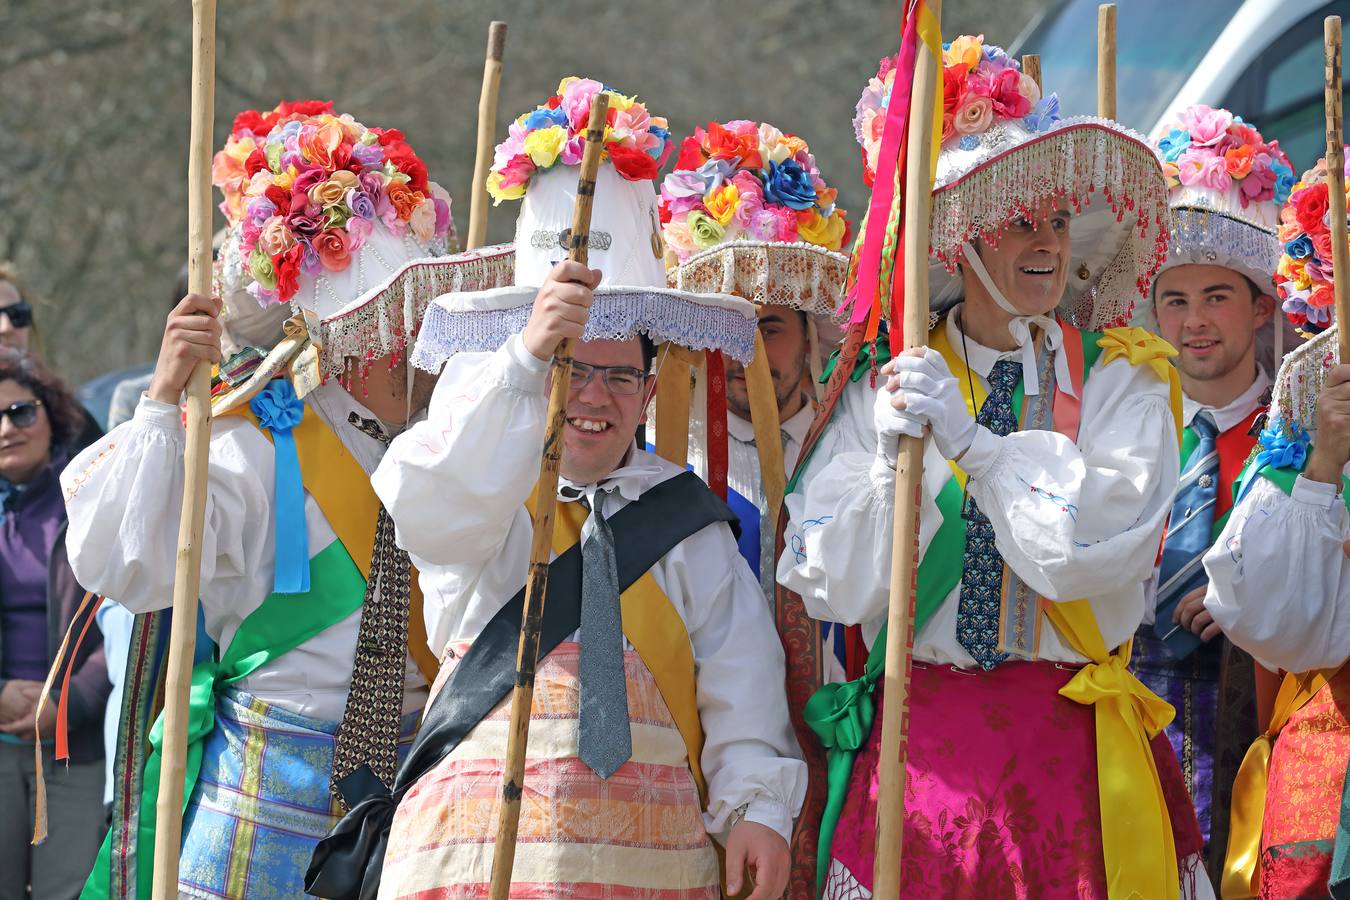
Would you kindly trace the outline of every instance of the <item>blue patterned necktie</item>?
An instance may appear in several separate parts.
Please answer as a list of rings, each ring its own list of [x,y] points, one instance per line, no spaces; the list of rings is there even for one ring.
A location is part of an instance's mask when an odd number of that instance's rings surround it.
[[[1197,636],[1173,622],[1174,609],[1187,593],[1207,582],[1201,559],[1212,544],[1219,476],[1219,460],[1216,446],[1217,426],[1209,412],[1201,411],[1193,419],[1190,428],[1199,438],[1183,470],[1171,514],[1160,565],[1154,627],[1155,634],[1164,641],[1172,655],[1180,659],[1189,655],[1201,642]]]
[[[603,511],[606,492],[597,489],[591,518],[595,529],[582,545],[582,601],[580,618],[579,705],[579,758],[602,779],[607,779],[631,757],[632,751],[625,673],[620,597],[613,533]]]
[[[1008,654],[998,652],[1004,561],[995,546],[994,530],[988,518],[979,510],[973,498],[968,501],[965,553],[956,624],[957,641],[981,667],[989,671],[1008,658]],[[975,421],[997,435],[1008,435],[1016,429],[1017,419],[1012,406],[1013,393],[1022,375],[1021,361],[1001,360],[995,363],[989,377],[989,391]]]

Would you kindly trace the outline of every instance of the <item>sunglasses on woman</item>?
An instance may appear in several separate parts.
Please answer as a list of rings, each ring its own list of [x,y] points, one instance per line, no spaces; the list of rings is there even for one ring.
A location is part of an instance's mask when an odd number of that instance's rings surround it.
[[[38,399],[33,400],[16,402],[0,410],[0,421],[7,417],[13,425],[19,428],[29,428],[37,422],[39,408],[43,406],[43,402]]]
[[[31,326],[33,319],[33,309],[28,303],[21,302],[0,308],[0,312],[8,317],[12,327],[21,329]]]

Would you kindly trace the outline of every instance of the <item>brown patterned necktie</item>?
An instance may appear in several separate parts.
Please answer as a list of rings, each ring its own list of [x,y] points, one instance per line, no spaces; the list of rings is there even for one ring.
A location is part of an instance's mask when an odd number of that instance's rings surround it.
[[[337,735],[330,789],[345,809],[337,784],[341,779],[365,765],[387,786],[392,786],[397,769],[407,655],[411,579],[409,555],[396,545],[394,522],[382,505],[377,520],[375,541],[348,697]]]

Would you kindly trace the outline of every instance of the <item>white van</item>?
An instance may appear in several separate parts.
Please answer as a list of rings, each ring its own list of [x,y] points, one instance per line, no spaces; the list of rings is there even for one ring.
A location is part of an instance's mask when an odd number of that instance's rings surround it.
[[[1152,137],[1183,108],[1198,103],[1227,108],[1258,127],[1267,139],[1278,139],[1299,174],[1325,153],[1323,82],[1323,19],[1339,14],[1350,31],[1350,0],[1117,0],[1117,118],[1125,125]],[[1096,103],[1096,23],[1099,0],[1059,0],[1034,17],[1010,49],[1012,54],[1040,53],[1044,84],[1060,96],[1063,115],[1094,114]]]

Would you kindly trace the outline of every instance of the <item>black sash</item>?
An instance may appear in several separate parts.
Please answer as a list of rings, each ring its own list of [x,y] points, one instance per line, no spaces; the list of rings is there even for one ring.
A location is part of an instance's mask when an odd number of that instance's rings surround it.
[[[453,674],[427,708],[418,735],[397,774],[392,794],[365,766],[348,776],[339,785],[351,809],[317,846],[305,878],[306,893],[336,900],[374,900],[378,891],[389,830],[398,802],[413,785],[451,752],[511,691],[516,681],[516,663],[525,591],[523,587],[490,621],[465,654]],[[717,522],[726,522],[737,529],[736,515],[691,472],[682,473],[653,487],[610,517],[621,591],[634,583],[682,540]],[[541,659],[579,628],[581,600],[581,555],[579,543],[558,556],[550,566],[539,653]]]

